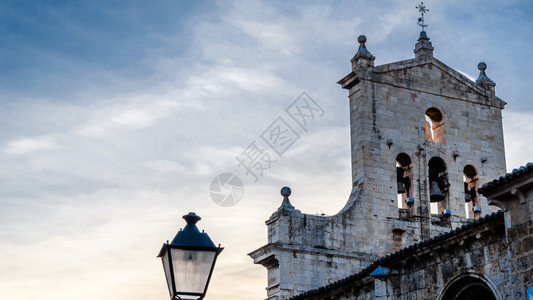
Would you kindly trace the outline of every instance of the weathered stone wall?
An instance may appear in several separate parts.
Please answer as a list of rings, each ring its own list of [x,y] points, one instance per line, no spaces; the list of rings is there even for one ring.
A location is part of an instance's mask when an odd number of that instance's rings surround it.
[[[533,221],[529,221],[508,230],[509,251],[512,255],[510,261],[511,263],[508,267],[509,277],[499,288],[502,294],[503,299],[527,299],[526,295],[528,287],[533,286]],[[509,254],[507,253],[502,253],[502,255]]]
[[[335,280],[352,274],[368,264],[369,255],[349,249],[357,249],[355,234],[346,230],[351,227],[346,219],[341,219],[303,214],[297,210],[290,210],[282,209],[274,213],[267,223],[269,229],[268,234],[268,244],[250,254],[256,263],[260,263],[268,268],[268,283],[267,290],[269,299],[278,299],[273,296],[284,298],[298,294],[315,287],[328,284]]]
[[[390,255],[382,257],[361,271],[327,286],[312,290],[293,298],[296,299],[427,299],[448,300],[457,299],[527,299],[527,289],[533,286],[533,215],[529,213],[533,203],[533,163],[528,165],[486,185],[479,190],[489,199],[491,204],[498,204],[502,210],[444,234],[400,250]]]
[[[282,300],[286,296],[293,296],[310,289],[327,284],[356,272],[367,266],[372,261],[382,255],[418,241],[419,223],[413,220],[383,219],[376,217],[370,224],[367,218],[356,216],[354,206],[334,216],[319,216],[303,214],[297,210],[280,209],[267,221],[268,229],[268,245],[249,254],[254,258],[254,262],[264,265],[269,271],[268,288],[269,296],[280,296]],[[400,241],[395,238],[395,232],[399,232],[401,236]],[[265,262],[275,260],[274,264]]]
[[[451,211],[451,221],[449,227],[453,228],[460,225],[465,217],[463,177],[463,170],[466,165],[473,165],[477,171],[479,184],[502,175],[505,171],[504,146],[501,119],[502,103],[495,103],[497,99],[487,91],[470,82],[437,60],[428,58],[422,61],[410,60],[373,68],[372,72],[362,74],[359,83],[350,87],[350,106],[351,110],[353,183],[356,188],[361,181],[366,185],[362,197],[366,199],[379,199],[378,203],[365,204],[369,215],[377,214],[381,217],[399,217],[396,208],[396,156],[401,153],[407,153],[413,162],[414,207],[424,209],[425,204],[420,202],[428,195],[427,164],[432,157],[439,157],[446,163],[450,190],[448,197],[442,204],[440,211],[448,207]],[[443,125],[445,133],[445,143],[426,142],[425,111],[433,107],[439,109],[443,116]],[[492,212],[487,205],[486,199],[482,198],[480,202],[482,214]]]
[[[428,299],[432,296],[442,294],[447,284],[455,278],[466,275],[482,277],[496,287],[504,288],[511,266],[507,256],[507,246],[505,242],[505,235],[503,221],[500,226],[487,233],[470,236],[459,236],[460,242],[446,241],[442,247],[435,247],[423,255],[418,262],[413,262],[403,267],[398,277],[387,280],[392,287],[392,292],[389,297],[395,296],[401,299]],[[520,299],[515,297],[505,297],[502,299]]]
[[[364,268],[377,258],[409,245],[450,230],[466,222],[463,170],[466,165],[472,165],[477,172],[477,182],[482,183],[503,174],[505,167],[501,112],[505,103],[494,95],[494,89],[471,81],[431,56],[432,50],[424,49],[424,54],[414,59],[373,67],[373,58],[367,50],[360,50],[352,61],[353,71],[339,82],[349,93],[349,106],[351,119],[352,174],[353,188],[347,204],[338,214],[331,216],[317,216],[304,214],[290,207],[281,207],[267,222],[269,234],[268,244],[250,254],[254,261],[268,268],[268,299],[282,299],[337,280]],[[428,165],[432,157],[438,157],[444,161],[450,186],[446,199],[439,203],[439,212],[450,208],[451,215],[430,215]],[[401,152],[407,154],[412,162],[408,169],[411,182],[410,190],[414,203],[398,206],[396,159]],[[437,108],[442,115],[442,120],[435,124],[435,138],[429,142],[425,115],[428,108]],[[491,212],[486,199],[478,196],[481,212],[475,213],[475,219]]]
[[[533,285],[533,269],[529,263],[533,257],[533,222],[528,222],[511,229],[506,233],[502,214],[501,216],[487,224],[458,234],[452,235],[448,238],[426,246],[406,255],[400,255],[389,261],[384,262],[383,267],[394,273],[386,275],[369,275],[349,285],[345,285],[318,295],[303,297],[301,299],[402,299],[450,299],[450,291],[455,283],[466,287],[471,280],[478,280],[484,283],[498,299],[525,299],[527,287]],[[507,233],[509,238],[509,244],[506,238]]]

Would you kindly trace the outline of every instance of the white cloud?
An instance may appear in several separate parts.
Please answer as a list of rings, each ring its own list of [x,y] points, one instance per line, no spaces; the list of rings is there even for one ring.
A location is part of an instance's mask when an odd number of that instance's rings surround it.
[[[207,230],[214,241],[226,247],[217,265],[208,297],[220,299],[258,299],[265,296],[266,269],[253,264],[245,254],[267,242],[264,222],[281,203],[280,188],[287,184],[293,189],[292,204],[308,213],[336,213],[347,200],[351,185],[348,94],[334,83],[350,71],[350,59],[357,49],[355,41],[358,34],[367,34],[369,50],[380,60],[389,57],[411,58],[417,35],[415,2],[387,1],[378,3],[349,1],[330,6],[321,2],[289,3],[255,2],[243,1],[230,5],[221,1],[210,10],[185,17],[186,24],[174,23],[169,25],[187,32],[185,37],[179,30],[167,39],[177,48],[168,52],[168,44],[142,44],[150,55],[130,64],[150,65],[156,74],[121,74],[121,70],[92,66],[87,68],[90,89],[78,91],[73,100],[71,94],[44,95],[49,101],[29,100],[0,111],[9,128],[4,127],[5,164],[1,171],[3,199],[0,214],[0,256],[11,259],[0,267],[0,289],[6,299],[71,299],[74,292],[79,299],[153,299],[167,297],[160,261],[154,257],[162,242],[171,238],[183,223],[179,215],[194,210],[204,218],[198,227]],[[239,168],[235,159],[302,91],[306,90],[326,111],[324,118],[312,128],[256,183]],[[507,166],[514,168],[532,159],[530,113],[504,111]],[[209,183],[217,172],[236,172],[245,182],[245,197],[235,208],[220,208],[208,196]],[[502,45],[474,39],[478,32],[467,34],[473,39],[457,40],[457,30],[452,30],[449,38],[438,37],[436,29],[430,34],[436,50],[449,56],[443,62]],[[509,60],[499,72],[504,80],[498,83],[498,92],[516,88],[512,68],[527,69],[528,59],[513,63],[516,56],[497,53],[496,58]],[[455,29],[458,25],[443,14],[433,19]],[[475,62],[455,63],[462,69],[475,71]],[[461,30],[473,31],[476,24],[468,23]],[[527,88],[520,99],[505,99],[510,103],[527,98]],[[68,69],[70,61],[65,59],[62,66]],[[491,64],[491,74],[497,74],[495,65]],[[526,40],[522,33],[513,39]],[[36,272],[27,276],[27,268]],[[131,282],[139,283],[131,289]]]
[[[288,33],[288,28],[283,27],[281,24],[272,24],[271,21],[263,23],[255,21],[239,19],[232,19],[229,21],[247,34],[257,39],[262,47],[279,51],[287,55],[297,53],[300,51],[293,42],[294,38]]]
[[[132,99],[127,99],[128,95],[111,100],[109,103],[101,102],[99,106],[90,108],[86,112],[85,120],[74,130],[76,134],[89,137],[100,137],[111,136],[124,130],[136,130],[150,127],[159,121],[186,108],[191,109],[195,108],[194,102],[190,104],[178,100],[171,94],[145,94],[136,96]]]
[[[528,162],[533,162],[533,143],[530,142],[533,140],[533,122],[530,121],[533,119],[533,112],[520,112],[504,111],[503,117],[504,127],[504,136],[507,170],[510,171],[513,169],[524,165]]]
[[[28,154],[39,151],[53,150],[58,146],[54,137],[48,136],[40,136],[42,137],[23,138],[9,142],[8,146],[4,150],[5,153],[13,155],[23,155]]]
[[[217,66],[211,68],[207,71],[201,73],[197,75],[191,75],[187,82],[186,88],[188,92],[186,93],[196,98],[211,98],[215,95],[218,96],[224,96],[233,95],[239,92],[245,91],[256,92],[262,92],[284,86],[283,80],[267,70],[264,70],[260,65],[256,68],[243,68],[227,66]]]
[[[134,129],[146,127],[151,125],[155,120],[155,116],[151,115],[140,109],[129,109],[118,113],[112,116],[111,120],[117,124]]]
[[[151,161],[147,161],[142,164],[149,169],[159,172],[166,173],[183,172],[187,171],[185,167],[179,163],[175,161],[165,160],[155,160]]]
[[[394,7],[387,14],[379,15],[376,24],[372,28],[372,32],[371,32],[373,39],[377,43],[385,41],[390,38],[391,34],[396,31],[400,28],[404,28],[408,26],[408,23],[404,21],[409,19],[416,20],[416,12],[410,7],[405,7],[403,2],[399,2],[392,7]]]

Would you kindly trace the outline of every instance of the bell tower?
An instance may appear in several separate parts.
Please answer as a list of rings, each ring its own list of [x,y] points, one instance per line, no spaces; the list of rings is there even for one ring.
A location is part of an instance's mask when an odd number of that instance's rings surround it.
[[[434,57],[432,44],[425,30],[424,15],[427,11],[421,3],[419,24],[422,28],[414,50],[415,58],[377,66],[373,65],[375,59],[366,46],[367,38],[362,35],[358,37],[359,48],[351,62],[351,72],[338,82],[348,92],[350,119],[352,180],[352,190],[345,207],[333,216],[318,216],[301,213],[289,201],[291,191],[287,188],[282,189],[283,203],[266,222],[268,229],[268,244],[248,254],[257,262],[268,269],[267,299],[283,299],[329,283],[357,272],[379,257],[452,229],[492,212],[485,198],[477,193],[477,187],[505,173],[504,145],[501,113],[506,103],[495,95],[495,84],[486,74],[487,64],[478,64],[480,74],[476,82],[472,81]]]
[[[386,218],[398,218],[398,207],[409,220],[419,219],[421,238],[428,238],[432,227],[440,231],[439,227],[456,228],[469,218],[477,218],[491,211],[485,199],[479,196],[476,191],[480,184],[505,172],[504,146],[501,113],[505,103],[495,95],[494,84],[485,73],[486,63],[479,63],[480,77],[475,83],[433,57],[433,47],[426,32],[422,31],[415,46],[415,58],[375,67],[372,62],[374,58],[367,49],[365,36],[359,36],[359,50],[352,60],[352,72],[338,82],[349,91],[352,159],[352,198],[359,194],[367,201],[365,216],[379,215]]]

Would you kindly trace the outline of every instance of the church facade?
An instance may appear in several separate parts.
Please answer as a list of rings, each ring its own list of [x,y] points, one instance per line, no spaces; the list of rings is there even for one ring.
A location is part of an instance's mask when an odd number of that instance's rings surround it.
[[[501,210],[468,223],[451,231],[410,246],[380,258],[367,267],[356,273],[330,284],[290,297],[291,300],[308,299],[316,300],[389,299],[417,299],[462,300],[481,299],[485,300],[526,299],[533,297],[533,213],[533,162],[483,186],[479,191],[488,198],[490,203],[499,206]]]
[[[531,247],[523,250],[519,239],[530,239],[533,198],[527,184],[518,189],[525,189],[519,202],[505,184],[495,184],[494,190],[480,189],[482,183],[488,182],[506,173],[501,113],[506,103],[495,95],[495,85],[486,74],[487,64],[478,64],[480,74],[476,82],[472,81],[434,57],[432,43],[423,29],[415,46],[415,58],[374,67],[374,57],[366,47],[366,36],[358,37],[359,49],[351,61],[352,71],[338,82],[348,92],[351,127],[352,191],[345,207],[334,216],[320,216],[301,213],[290,204],[290,188],[282,189],[283,203],[266,222],[268,229],[268,243],[249,254],[256,264],[262,264],[268,271],[267,299],[429,299],[471,299],[452,296],[463,292],[465,285],[477,287],[470,293],[488,293],[499,299],[523,299],[525,294],[523,286],[531,283],[533,275],[530,271],[527,276],[515,270],[514,257],[508,255],[510,247],[533,253]],[[509,297],[499,292],[498,282],[509,278],[497,275],[510,269],[521,274],[520,287]],[[533,166],[528,166],[524,176],[532,174]],[[526,206],[531,212],[520,214],[511,210],[525,211]],[[494,274],[500,279],[486,279]],[[495,265],[495,258],[504,260]],[[509,236],[517,237],[511,243]]]

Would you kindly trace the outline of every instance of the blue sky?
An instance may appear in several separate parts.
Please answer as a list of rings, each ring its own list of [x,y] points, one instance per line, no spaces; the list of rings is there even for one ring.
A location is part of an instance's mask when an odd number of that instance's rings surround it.
[[[155,258],[162,242],[172,238],[183,222],[179,217],[193,210],[204,218],[198,225],[226,248],[219,260],[207,299],[259,299],[265,296],[266,272],[261,266],[255,266],[246,254],[267,242],[265,221],[280,204],[279,188],[288,184],[293,190],[292,203],[304,212],[334,214],[345,204],[350,190],[350,153],[347,93],[335,83],[350,71],[350,61],[357,49],[356,36],[365,34],[377,65],[415,57],[413,51],[418,35],[416,1],[199,1],[0,1],[0,275],[0,297],[7,299],[71,299],[75,293],[78,299],[165,299],[167,293],[160,261]],[[530,94],[533,40],[533,4],[529,1],[425,1],[429,9],[427,31],[435,49],[434,56],[449,66],[476,78],[480,60],[488,63],[487,75],[496,83],[496,94],[509,103],[503,113],[508,170],[532,161],[533,111]],[[325,111],[287,152],[256,183],[239,169],[235,159],[252,141],[260,141],[260,134],[305,90]],[[245,196],[238,205],[228,208],[219,207],[209,198],[209,183],[220,172],[235,172],[244,180]]]
[[[139,80],[143,77],[154,76],[155,70],[148,60],[151,55],[178,56],[183,55],[191,38],[192,24],[187,22],[191,17],[201,13],[203,2],[192,2],[160,1],[157,6],[140,1],[119,2],[99,1],[14,1],[2,5],[2,69],[2,89],[17,93],[30,93],[38,90],[49,95],[55,95],[54,91],[72,92],[95,85],[102,86],[106,82],[93,73],[106,71],[116,73],[131,80]],[[33,88],[28,90],[26,85],[31,82]],[[27,79],[22,82],[21,77]]]

